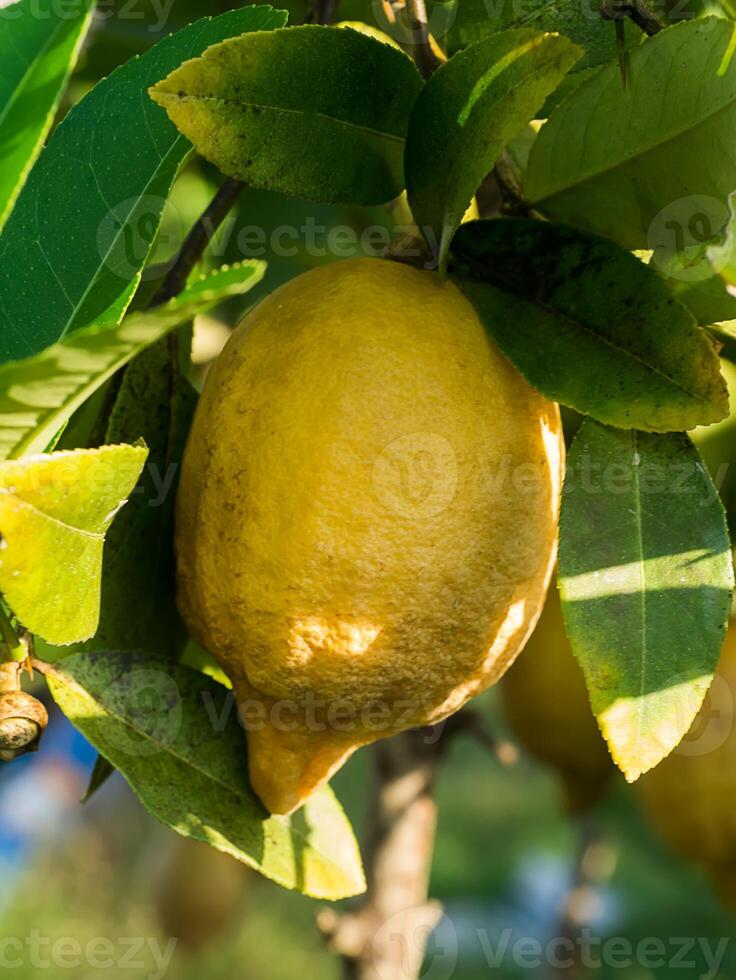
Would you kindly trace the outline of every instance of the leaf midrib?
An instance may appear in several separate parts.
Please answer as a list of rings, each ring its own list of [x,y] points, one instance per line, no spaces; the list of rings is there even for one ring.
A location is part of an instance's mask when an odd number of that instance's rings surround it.
[[[91,540],[102,542],[105,536],[104,532],[95,532],[86,530],[67,523],[59,518],[54,517],[48,514],[16,493],[11,492],[6,488],[0,486],[0,496],[10,498],[45,520],[74,534],[78,534]]]
[[[189,102],[202,102],[233,106],[240,108],[253,108],[268,112],[275,112],[300,117],[312,117],[322,119],[350,130],[366,133],[379,138],[388,140],[404,145],[405,138],[385,131],[377,130],[369,126],[355,123],[314,110],[293,109],[281,106],[228,98],[198,94],[183,94],[163,91],[158,91],[156,95],[166,101],[170,100],[182,104]]]
[[[637,741],[641,738],[642,725],[644,714],[645,679],[647,662],[647,646],[646,565],[643,540],[641,499],[639,473],[639,456],[637,448],[637,431],[632,429],[632,456],[634,476],[634,518],[636,542],[638,549],[640,572],[641,633],[640,682],[639,696],[637,700],[636,723],[636,729]]]
[[[54,26],[42,45],[34,54],[31,60],[27,63],[26,68],[5,105],[0,111],[0,128],[4,123],[7,117],[16,103],[29,78],[38,66],[39,62],[63,28],[67,26],[65,22],[60,21]],[[55,100],[50,104],[53,108]]]

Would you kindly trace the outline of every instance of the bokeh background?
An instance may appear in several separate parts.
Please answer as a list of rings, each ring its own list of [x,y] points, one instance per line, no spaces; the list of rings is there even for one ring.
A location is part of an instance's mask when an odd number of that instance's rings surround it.
[[[524,755],[506,765],[475,739],[458,735],[442,762],[437,788],[439,823],[430,894],[443,903],[445,915],[431,941],[423,975],[428,980],[480,980],[491,976],[509,980],[587,975],[624,980],[736,976],[735,919],[720,907],[703,875],[672,856],[648,828],[629,786],[615,779],[606,800],[582,823],[565,818],[557,779]],[[40,950],[46,957],[55,942],[71,936],[83,945],[100,938],[111,941],[119,958],[129,949],[130,938],[147,942],[134,958],[139,964],[96,969],[88,965],[49,968],[51,975],[77,980],[158,976],[149,941],[164,949],[172,933],[179,939],[166,976],[171,980],[339,980],[342,968],[326,948],[314,920],[324,904],[284,890],[210,849],[182,841],[147,815],[119,776],[113,777],[87,804],[79,806],[95,753],[57,712],[40,753],[0,769],[0,953],[4,937],[28,938],[35,927],[48,943]],[[571,910],[577,925],[606,946],[610,963],[598,970],[556,970],[551,963],[533,964],[527,941],[546,942],[565,933]],[[359,835],[372,774],[371,750],[362,750],[332,782]],[[477,703],[485,724],[501,743],[506,735],[496,696],[490,693]],[[16,980],[36,980],[47,971],[28,962],[7,972]],[[717,973],[710,972],[710,951],[728,944]],[[658,966],[654,940],[660,940],[672,962]],[[643,964],[633,962],[636,948],[644,949]],[[698,941],[686,950],[678,937]]]

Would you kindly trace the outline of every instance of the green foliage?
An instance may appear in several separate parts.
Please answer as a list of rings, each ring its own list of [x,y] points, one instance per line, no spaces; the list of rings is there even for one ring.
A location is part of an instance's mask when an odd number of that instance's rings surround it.
[[[134,487],[147,456],[146,447],[121,445],[32,457],[0,463],[0,519],[2,550],[0,561],[0,591],[22,624],[51,644],[67,645],[93,636],[98,623],[103,539],[116,513]]]
[[[453,243],[457,283],[474,304],[491,336],[530,383],[551,398],[605,423],[626,428],[633,426],[650,431],[675,431],[720,420],[728,413],[727,391],[714,347],[684,307],[675,300],[660,277],[644,263],[606,239],[567,227],[528,219],[507,219],[466,224],[458,232]]]
[[[724,280],[715,273],[708,257],[708,245],[703,244],[690,246],[680,251],[667,251],[660,260],[654,255],[651,262],[666,279],[673,293],[692,313],[700,325],[706,326],[722,321],[728,321],[736,318],[736,297],[730,294]]]
[[[724,200],[736,185],[736,155],[731,142],[722,137],[736,126],[736,62],[731,53],[733,22],[712,18],[681,23],[651,38],[629,54],[628,84],[623,89],[618,65],[612,63],[584,82],[559,105],[541,131],[530,155],[524,194],[543,215],[604,234],[628,248],[657,248],[664,237],[677,250],[689,243],[684,233],[694,214],[709,227],[708,236],[716,233],[723,223]]]
[[[166,109],[174,123],[193,142],[199,152],[227,174],[258,188],[275,190],[316,201],[362,205],[384,202],[398,195],[403,187],[403,150],[409,114],[422,82],[412,62],[396,49],[350,29],[304,26],[233,39],[209,49],[202,57],[188,62],[150,90],[152,98]]]
[[[169,338],[164,338],[135,358],[125,370],[108,424],[105,443],[145,441],[149,451],[148,461],[129,503],[109,532],[103,563],[101,610],[99,629],[87,645],[87,649],[150,650],[176,659],[186,641],[186,631],[177,611],[173,543],[174,504],[181,457],[196,403],[196,392],[179,371],[175,347]]]
[[[211,304],[240,295],[262,280],[261,262],[222,269],[162,307],[146,309],[165,271],[150,264],[165,205],[192,148],[257,194],[293,225],[299,199],[360,206],[391,201],[406,186],[414,217],[482,318],[490,336],[535,388],[588,416],[573,446],[565,488],[560,549],[561,591],[571,643],[585,671],[595,713],[619,765],[631,781],[670,752],[697,713],[717,660],[729,608],[732,564],[722,505],[685,430],[727,416],[727,395],[711,335],[723,342],[722,356],[736,358],[734,331],[721,324],[736,311],[736,220],[727,223],[726,197],[736,186],[736,155],[726,137],[736,122],[736,38],[732,23],[709,18],[676,26],[645,42],[627,21],[628,82],[623,86],[612,26],[569,0],[525,4],[455,1],[428,5],[432,24],[454,23],[446,40],[455,56],[424,85],[411,60],[394,48],[351,30],[307,26],[285,29],[286,13],[267,6],[247,7],[184,28],[102,80],[64,119],[31,173],[0,236],[0,361],[0,425],[0,593],[20,622],[51,644],[76,644],[47,674],[61,708],[101,752],[91,791],[117,766],[150,811],[179,834],[208,842],[284,885],[324,899],[355,895],[365,887],[351,828],[329,790],[320,791],[292,818],[268,817],[248,786],[245,741],[226,688],[203,674],[207,655],[190,643],[186,651],[197,672],[176,662],[188,637],[174,605],[173,506],[179,464],[196,397],[185,376],[190,364],[186,323]],[[89,20],[90,0],[77,0],[76,16],[57,19],[47,0],[36,0],[48,17],[30,18],[27,0],[0,12],[0,226],[45,136]],[[504,204],[569,224],[506,218],[457,227],[471,199],[495,163],[504,181]],[[357,207],[339,214],[362,228],[375,216]],[[732,432],[721,429],[716,448],[732,459]],[[316,259],[305,247],[281,278]],[[652,251],[651,268],[623,248]],[[528,122],[552,114],[538,136]],[[243,217],[266,226],[266,219],[243,206]],[[185,19],[196,8],[190,0],[174,16]],[[404,200],[390,214],[411,220]],[[86,72],[100,55],[97,37]]]
[[[584,49],[584,54],[575,70],[599,66],[615,59],[617,55],[614,25],[596,16],[592,5],[574,0],[536,0],[532,3],[519,3],[514,0],[495,0],[491,5],[485,0],[454,0],[455,17],[447,38],[449,53],[454,53],[481,39],[508,28],[526,27],[545,32],[557,32],[569,38]],[[630,49],[640,42],[640,32],[630,21],[624,20],[625,48]]]
[[[265,269],[263,263],[253,261],[225,271],[221,289],[219,274],[215,273],[163,306],[128,316],[118,327],[101,329],[93,327],[78,331],[33,357],[0,366],[0,458],[18,457],[43,451],[73,413],[111,377],[137,354],[223,297],[244,292],[259,282]]]
[[[267,815],[248,785],[244,734],[237,721],[232,693],[200,673],[144,654],[102,652],[69,656],[60,665],[48,668],[46,674],[53,696],[68,718],[124,776],[151,814],[183,836],[203,841],[247,864],[282,885],[318,898],[335,900],[363,892],[365,884],[356,843],[344,813],[329,789],[319,790],[298,813],[289,817]]]
[[[721,278],[727,288],[729,295],[736,296],[736,191],[729,196],[729,219],[726,226],[724,238],[720,244],[711,244],[707,250],[707,256],[713,268]]]
[[[576,436],[568,462],[560,526],[559,571],[563,611],[572,648],[584,670],[594,712],[616,762],[630,781],[654,766],[674,748],[691,725],[707,691],[719,657],[728,620],[733,579],[732,559],[723,508],[698,452],[684,433],[663,435],[610,429],[588,420]]]
[[[0,10],[0,150],[0,230],[3,225],[41,148],[90,22],[94,5],[93,0],[77,0],[76,9],[65,7],[63,17],[53,0],[20,0],[15,5]]]
[[[171,185],[192,148],[163,114],[145,95],[146,89],[187,58],[201,53],[207,46],[233,34],[283,25],[285,15],[264,6],[243,8],[212,20],[204,19],[159,43],[144,56],[125,65],[103,81],[66,116],[34,169],[0,238],[0,361],[26,357],[61,339],[67,332],[96,323],[112,325],[122,319],[149,253]]]
[[[559,35],[546,35],[528,30],[500,32],[467,48],[434,73],[418,97],[410,118],[405,160],[408,197],[415,219],[425,235],[430,231],[434,237],[429,246],[439,246],[439,262],[443,266],[452,236],[469,205],[474,194],[507,142],[518,134],[581,55],[581,50]]]

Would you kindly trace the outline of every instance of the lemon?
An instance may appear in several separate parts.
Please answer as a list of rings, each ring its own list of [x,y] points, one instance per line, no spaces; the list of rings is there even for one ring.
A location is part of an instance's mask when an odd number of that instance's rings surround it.
[[[558,772],[561,778],[568,808],[572,812],[584,811],[599,801],[614,771],[613,764],[592,712],[583,673],[575,658],[566,635],[557,588],[551,587],[543,611],[532,635],[521,654],[500,684],[503,707],[509,725],[523,746],[535,757]]]
[[[356,747],[408,728],[440,721],[500,676],[522,646],[541,609],[554,557],[563,450],[558,407],[534,391],[489,340],[473,307],[456,287],[431,273],[377,258],[338,262],[300,276],[273,293],[241,322],[208,376],[186,448],[177,505],[179,606],[195,638],[214,655],[234,685],[247,733],[251,784],[270,812],[289,813],[340,766]]]
[[[647,816],[671,848],[681,856],[699,864],[710,872],[722,896],[736,910],[736,823],[734,816],[736,801],[736,727],[734,723],[734,707],[736,703],[736,626],[732,620],[728,630],[716,673],[703,705],[689,731],[675,750],[657,766],[639,779],[637,789]]]

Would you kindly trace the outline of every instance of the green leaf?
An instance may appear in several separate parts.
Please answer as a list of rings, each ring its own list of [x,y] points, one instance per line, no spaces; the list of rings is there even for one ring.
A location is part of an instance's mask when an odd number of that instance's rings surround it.
[[[0,462],[0,591],[16,616],[26,628],[54,645],[65,645],[86,639],[94,634],[98,622],[102,555],[105,534],[116,514],[135,485],[148,453],[144,446],[120,445],[28,457],[21,460]]]
[[[137,356],[126,368],[107,427],[105,443],[144,441],[149,450],[148,460],[128,505],[110,530],[103,562],[101,612],[98,630],[86,649],[148,650],[176,659],[186,643],[187,632],[177,610],[173,540],[174,506],[181,458],[197,399],[196,392],[178,370],[176,348],[166,337]]]
[[[732,561],[723,508],[698,452],[685,434],[658,435],[609,429],[588,420],[581,428],[570,453],[562,504],[559,553],[560,594],[571,646],[585,673],[593,710],[613,757],[630,782],[653,767],[677,745],[690,726],[705,696],[719,657],[728,620],[733,579]]]
[[[164,205],[174,180],[192,148],[161,111],[146,96],[147,88],[189,57],[199,54],[209,45],[231,35],[283,25],[286,15],[269,7],[248,7],[198,22],[159,43],[141,58],[132,60],[99,83],[63,120],[37,163],[0,238],[0,361],[26,357],[61,339],[67,332],[94,324],[114,325],[120,320],[131,299],[156,234]]]
[[[708,247],[704,244],[689,247],[679,252],[672,251],[658,256],[655,252],[650,262],[667,280],[670,288],[679,301],[689,309],[700,325],[706,326],[736,318],[736,296],[731,295],[723,279],[715,272],[712,264],[708,257]]]
[[[233,268],[226,270],[222,284],[218,273],[194,284],[168,304],[128,316],[118,327],[101,329],[93,327],[78,331],[33,357],[0,366],[0,458],[16,457],[44,451],[56,433],[71,416],[106,380],[144,349],[226,296],[245,292],[260,281],[265,270],[265,264],[254,260],[237,266],[237,277]]]
[[[415,218],[432,248],[439,245],[439,261],[442,268],[452,236],[479,186],[506,144],[522,130],[583,52],[560,35],[546,35],[528,30],[515,30],[498,33],[465,49],[436,71],[419,95],[411,114],[405,154],[405,166],[409,202]],[[426,235],[429,229],[434,235],[433,241]]]
[[[202,841],[252,867],[281,885],[321,899],[338,899],[364,892],[365,885],[358,851],[349,823],[329,788],[316,792],[299,812],[288,817],[267,815],[248,784],[245,736],[237,722],[233,693],[197,672],[154,657],[112,652],[76,654],[44,672],[53,696],[66,716],[113,765],[121,772],[151,814],[183,836]]]
[[[654,248],[696,219],[708,225],[707,238],[716,233],[725,221],[725,199],[736,185],[736,148],[724,135],[736,127],[736,59],[732,57],[734,23],[713,17],[680,23],[649,39],[628,55],[629,75],[625,90],[622,86],[618,64],[608,65],[582,84],[559,105],[541,131],[530,156],[524,196],[545,216],[605,234],[629,249]]]
[[[0,50],[3,54],[0,68],[0,225],[1,229],[41,148],[88,28],[94,7],[94,0],[77,0],[76,7],[66,4],[62,15],[53,0],[21,0],[0,10]]]
[[[111,775],[115,772],[115,768],[102,756],[98,754],[91,774],[89,780],[87,788],[81,800],[82,804],[88,802],[107,781]]]
[[[311,25],[234,38],[207,50],[203,57],[187,62],[149,92],[201,154],[228,176],[246,181],[250,186],[323,202],[362,205],[383,203],[397,196],[403,188],[403,149],[409,114],[422,82],[411,60],[394,48],[348,28],[338,29]]]
[[[475,306],[489,334],[530,383],[548,397],[608,424],[654,431],[680,430],[717,421],[728,415],[727,389],[712,342],[696,325],[690,313],[675,300],[660,276],[637,258],[606,239],[576,229],[528,219],[501,219],[464,224],[453,241],[456,282]]]
[[[707,250],[707,255],[713,269],[721,278],[726,287],[727,291],[731,297],[736,297],[736,191],[729,196],[728,204],[729,208],[729,219],[726,226],[724,237],[722,243],[710,245]]]
[[[497,32],[511,28],[526,27],[545,32],[558,32],[582,47],[585,53],[576,67],[576,71],[598,66],[617,58],[617,52],[614,25],[599,16],[595,7],[569,0],[534,0],[520,4],[511,0],[497,0],[492,5],[486,0],[455,0],[455,17],[447,37],[448,51],[452,54],[479,40]],[[640,30],[626,18],[624,22],[626,49],[636,46],[640,39]]]

